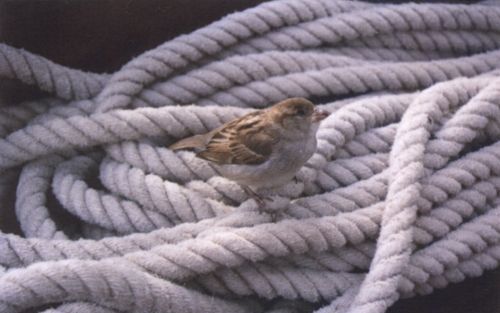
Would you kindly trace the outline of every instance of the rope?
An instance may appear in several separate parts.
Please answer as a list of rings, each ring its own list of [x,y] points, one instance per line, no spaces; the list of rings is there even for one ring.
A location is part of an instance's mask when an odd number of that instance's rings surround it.
[[[238,312],[295,313],[318,312],[383,313],[400,298],[424,295],[498,267],[500,260],[500,100],[500,8],[495,3],[470,5],[419,4],[381,5],[339,0],[279,0],[236,13],[192,33],[174,39],[135,58],[111,76],[70,69],[23,50],[0,44],[0,77],[35,86],[50,97],[29,102],[5,104],[0,107],[0,216],[15,217],[20,231],[3,221],[0,236],[0,311],[60,313],[85,312]],[[165,147],[183,137],[209,131],[230,120],[283,99],[297,96],[307,97],[332,114],[319,126],[317,151],[290,182],[272,192],[263,213],[237,183],[220,176],[215,167],[189,151],[174,152]]]
[[[52,62],[42,57],[33,54],[21,49],[16,49],[7,45],[0,43],[0,77],[17,80],[25,84],[37,86],[39,89],[53,94],[58,97],[66,100],[81,99],[86,99],[96,95],[104,86],[108,79],[107,75],[102,75],[91,73],[86,73],[80,70],[70,69]]]

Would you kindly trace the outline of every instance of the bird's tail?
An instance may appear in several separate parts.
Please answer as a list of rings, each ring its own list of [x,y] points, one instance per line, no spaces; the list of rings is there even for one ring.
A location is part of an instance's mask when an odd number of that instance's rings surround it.
[[[205,147],[207,143],[207,139],[206,136],[202,135],[197,135],[186,138],[185,138],[169,146],[169,149],[173,150],[192,149],[201,149]]]

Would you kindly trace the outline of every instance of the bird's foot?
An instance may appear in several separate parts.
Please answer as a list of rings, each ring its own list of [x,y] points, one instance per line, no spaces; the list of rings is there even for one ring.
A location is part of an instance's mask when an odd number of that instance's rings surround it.
[[[289,207],[290,203],[290,199],[286,198],[276,195],[271,196],[267,195],[261,195],[256,192],[247,186],[243,186],[243,190],[246,192],[249,197],[255,201],[257,205],[257,209],[259,213],[267,215],[271,218],[271,222],[276,222],[283,217],[283,212]]]
[[[251,198],[256,201],[259,206],[260,207],[264,205],[264,199],[253,190],[249,187],[245,186],[242,186],[243,189],[247,195]]]
[[[241,186],[243,187],[243,189],[248,196],[254,200],[255,200],[258,205],[259,212],[261,213],[265,213],[265,201],[272,201],[272,198],[268,196],[262,196],[257,193],[249,187],[245,186]]]
[[[276,223],[278,220],[278,216],[282,213],[280,212],[267,212],[267,215],[268,213],[271,219],[271,222]]]

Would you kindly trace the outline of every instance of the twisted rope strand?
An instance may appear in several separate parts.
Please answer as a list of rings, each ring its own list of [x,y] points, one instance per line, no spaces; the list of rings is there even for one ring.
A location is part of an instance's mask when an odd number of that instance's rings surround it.
[[[380,5],[338,0],[279,0],[227,16],[218,22],[170,41],[135,58],[113,75],[86,73],[64,67],[25,51],[0,44],[0,76],[49,92],[54,97],[5,105],[0,109],[0,222],[0,311],[89,312],[245,312],[294,313],[327,312],[382,313],[399,298],[421,295],[499,267],[500,261],[500,110],[499,50],[500,6],[425,4]],[[271,198],[260,208],[237,183],[220,176],[214,166],[189,151],[172,151],[165,147],[182,137],[207,132],[237,117],[292,96],[306,96],[331,115],[320,125],[316,154],[298,171],[296,180],[272,191],[261,191]],[[10,216],[17,218],[19,230],[6,222]]]
[[[364,7],[366,5],[360,3],[313,1],[306,4],[296,0],[289,0],[273,3],[268,3],[241,13],[236,13],[191,34],[182,36],[134,59],[115,75],[111,77],[110,82],[101,93],[98,98],[100,104],[98,110],[102,112],[127,106],[130,102],[131,98],[136,95],[142,90],[142,86],[147,86],[156,80],[169,78],[171,74],[184,68],[191,62],[201,63],[203,59],[220,53],[223,49],[236,44],[240,41],[269,32],[287,25],[291,25],[342,12]],[[134,76],[141,77],[140,82],[136,79],[130,79]]]
[[[99,93],[108,79],[108,75],[102,75],[91,73],[86,73],[79,70],[69,69],[21,49],[16,49],[4,44],[0,43],[0,77],[17,80],[30,85],[34,85],[41,90],[49,92],[59,98],[67,100],[78,99],[87,99]]]

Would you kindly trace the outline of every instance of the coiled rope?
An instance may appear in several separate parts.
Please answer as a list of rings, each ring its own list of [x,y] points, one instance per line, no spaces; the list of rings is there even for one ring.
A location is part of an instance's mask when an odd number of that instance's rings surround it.
[[[138,57],[110,76],[69,69],[35,55],[0,43],[0,77],[39,87],[52,96],[31,102],[3,104],[0,108],[0,196],[3,212],[14,211],[23,235],[0,233],[0,312],[176,312],[247,312],[286,313],[319,312],[382,313],[400,298],[421,295],[499,267],[500,253],[500,8],[495,3],[470,5],[417,4],[379,5],[337,0],[279,0],[236,13],[192,33],[174,39]],[[255,108],[261,108],[288,97],[308,97],[333,114],[323,122],[318,133],[318,150],[298,174],[298,179],[277,190],[266,210],[279,218],[260,212],[239,185],[220,177],[211,165],[188,151],[172,152],[165,147],[179,138],[208,131]],[[15,202],[9,202],[15,185]]]

